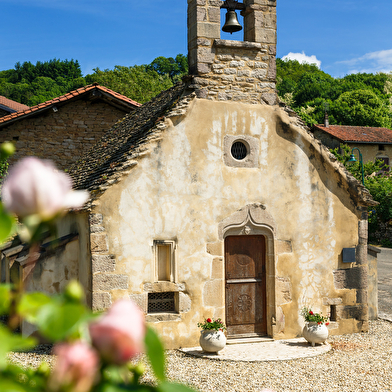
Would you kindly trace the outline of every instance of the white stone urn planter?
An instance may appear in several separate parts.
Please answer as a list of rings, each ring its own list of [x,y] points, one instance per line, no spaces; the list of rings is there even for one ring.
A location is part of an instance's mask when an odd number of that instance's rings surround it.
[[[317,342],[321,344],[325,342],[328,337],[328,330],[327,326],[323,323],[319,324],[316,322],[307,322],[304,327],[303,330],[303,336],[308,342],[312,344],[313,348]]]
[[[213,353],[217,353],[225,347],[226,343],[226,337],[223,331],[209,330],[202,330],[201,333],[199,343],[200,341],[200,345],[204,352]]]

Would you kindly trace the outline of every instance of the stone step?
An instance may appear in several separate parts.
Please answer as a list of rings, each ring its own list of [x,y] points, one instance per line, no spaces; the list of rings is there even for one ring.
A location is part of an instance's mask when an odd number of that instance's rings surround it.
[[[258,337],[230,338],[227,339],[227,345],[244,344],[254,343],[265,342],[272,342],[275,340],[274,339],[264,336],[266,337]]]

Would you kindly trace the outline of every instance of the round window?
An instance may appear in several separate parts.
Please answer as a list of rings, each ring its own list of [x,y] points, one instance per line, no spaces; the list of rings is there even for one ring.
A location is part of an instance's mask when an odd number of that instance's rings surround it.
[[[247,156],[248,152],[248,150],[246,146],[243,142],[239,141],[235,141],[237,142],[234,142],[231,148],[231,153],[233,157],[234,158],[238,160],[242,160]]]

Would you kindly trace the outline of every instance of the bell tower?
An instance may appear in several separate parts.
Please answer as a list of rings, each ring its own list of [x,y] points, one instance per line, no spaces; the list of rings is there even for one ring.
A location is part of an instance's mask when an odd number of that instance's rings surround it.
[[[275,86],[276,78],[276,0],[245,0],[241,1],[229,0],[188,0],[188,50],[189,72],[193,77],[193,83],[191,87],[195,89],[197,96],[201,98],[224,101],[237,101],[256,104],[265,104],[274,105],[277,101]],[[242,37],[242,41],[221,39],[221,8],[233,8],[243,16],[243,31],[235,33],[237,37]]]

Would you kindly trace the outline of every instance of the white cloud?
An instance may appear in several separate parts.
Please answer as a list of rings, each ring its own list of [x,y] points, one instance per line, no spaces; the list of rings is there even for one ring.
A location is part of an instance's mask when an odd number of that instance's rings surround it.
[[[282,57],[282,60],[296,60],[300,63],[315,64],[319,69],[321,65],[321,61],[317,59],[315,55],[307,56],[304,52],[300,53],[293,53],[291,52],[286,55]]]
[[[349,70],[349,73],[370,73],[383,72],[387,73],[392,71],[392,49],[370,52],[360,57],[344,61],[337,62],[341,64],[346,64],[353,68]]]

